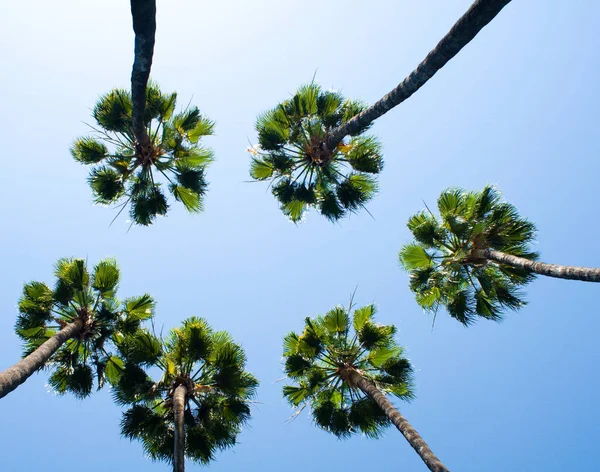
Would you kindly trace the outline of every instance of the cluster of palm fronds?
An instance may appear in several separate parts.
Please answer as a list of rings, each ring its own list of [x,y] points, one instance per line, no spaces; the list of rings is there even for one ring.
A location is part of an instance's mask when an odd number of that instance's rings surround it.
[[[487,260],[479,255],[480,251],[491,248],[529,260],[534,260],[539,256],[529,248],[535,234],[535,225],[520,216],[514,206],[501,200],[499,192],[488,185],[480,192],[469,192],[459,189],[450,189],[442,192],[437,202],[439,218],[427,209],[409,218],[408,225],[416,241],[404,246],[400,253],[400,261],[410,273],[410,288],[416,295],[417,302],[424,308],[435,313],[440,306],[445,306],[451,316],[465,324],[471,323],[476,316],[499,321],[503,309],[517,309],[525,304],[518,289],[534,279],[534,274],[525,270]]]
[[[339,437],[346,437],[359,431],[370,437],[378,437],[386,427],[391,424],[390,419],[376,403],[344,378],[344,369],[355,369],[376,386],[380,391],[391,394],[403,400],[413,399],[412,380],[412,368],[409,361],[403,356],[403,349],[394,341],[395,327],[377,324],[374,320],[375,306],[369,305],[355,310],[351,318],[348,310],[339,306],[316,318],[306,318],[304,331],[300,334],[293,332],[287,335],[284,340],[285,374],[298,384],[284,386],[283,393],[293,407],[309,404],[315,424]]]
[[[58,394],[69,392],[81,398],[91,394],[95,378],[99,389],[106,381],[114,382],[122,365],[121,359],[113,353],[115,336],[133,334],[140,328],[142,321],[152,318],[153,300],[147,295],[130,298],[120,303],[115,295],[120,276],[119,270],[114,259],[106,259],[98,263],[90,275],[83,259],[62,259],[57,262],[55,270],[56,282],[54,289],[41,282],[32,282],[25,285],[19,304],[19,313],[16,324],[16,332],[24,342],[24,356],[29,355],[69,323],[80,322],[80,327],[76,336],[67,340],[56,352],[46,366],[52,370],[49,380],[50,387]]]
[[[121,211],[130,203],[130,216],[133,222],[140,225],[149,225],[159,216],[166,215],[168,208],[167,198],[162,188],[162,183],[166,183],[169,191],[190,212],[202,211],[202,200],[207,188],[205,168],[213,159],[212,150],[201,146],[200,139],[213,133],[214,123],[202,115],[197,107],[189,107],[175,115],[177,93],[163,94],[157,85],[149,83],[146,93],[146,104],[144,120],[151,145],[149,149],[141,150],[132,130],[132,104],[130,91],[116,89],[101,97],[93,110],[93,116],[98,126],[92,128],[96,135],[77,139],[71,149],[73,157],[82,164],[93,165],[88,178],[96,203],[105,204],[120,203]]]
[[[133,336],[123,337],[118,345],[120,355],[124,362],[124,367],[113,391],[115,400],[130,407],[123,415],[121,426],[123,436],[141,441],[145,451],[151,458],[172,462],[174,455],[174,433],[173,394],[176,387],[183,384],[186,388],[184,423],[185,431],[185,455],[191,459],[203,463],[209,463],[217,450],[233,446],[242,426],[250,416],[249,402],[258,384],[257,380],[249,373],[244,370],[246,359],[242,348],[233,342],[228,332],[213,332],[205,320],[193,317],[184,320],[181,327],[172,330],[163,342],[147,331],[140,330]],[[158,381],[153,381],[145,369],[158,367],[163,374]]]
[[[258,134],[258,145],[248,149],[253,154],[250,173],[255,180],[271,180],[272,193],[280,203],[283,213],[294,222],[300,221],[308,208],[314,207],[329,220],[335,221],[349,212],[355,212],[374,196],[377,186],[375,175],[379,173],[383,166],[380,143],[374,136],[363,136],[366,129],[361,129],[331,152],[327,151],[322,144],[329,132],[350,119],[366,107],[360,102],[344,99],[340,92],[324,91],[314,82],[299,89],[293,97],[259,116],[256,123]]]

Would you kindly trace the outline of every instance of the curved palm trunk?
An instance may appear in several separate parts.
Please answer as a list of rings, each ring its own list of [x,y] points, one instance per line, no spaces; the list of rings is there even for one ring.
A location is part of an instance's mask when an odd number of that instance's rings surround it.
[[[173,396],[174,422],[175,426],[174,451],[174,472],[184,472],[185,466],[185,438],[184,419],[185,399],[187,392],[185,385],[179,385],[175,390]]]
[[[511,255],[491,249],[474,251],[473,256],[480,257],[517,268],[541,275],[557,278],[593,282],[600,282],[600,268],[589,268],[573,266],[567,266],[534,261],[520,257]]]
[[[155,42],[156,20],[156,0],[131,0],[131,9],[135,36],[134,57],[131,80],[132,104],[133,102],[132,117],[133,132],[138,146],[137,152],[145,158],[150,151],[150,140],[144,122],[144,117],[146,102],[146,89],[151,67]]]
[[[484,28],[511,0],[476,0],[467,11],[409,76],[402,81],[397,87],[369,108],[360,113],[344,124],[332,131],[324,145],[325,151],[333,151],[345,136],[355,133],[368,125],[394,107],[406,100],[431,78]]]
[[[0,398],[5,396],[27,380],[32,374],[42,367],[48,360],[67,340],[76,336],[83,326],[82,320],[76,320],[63,328],[40,346],[33,352],[11,367],[0,373]]]
[[[348,382],[357,387],[376,402],[396,427],[403,435],[428,467],[430,471],[437,472],[448,472],[448,470],[435,455],[419,434],[392,404],[380,390],[372,383],[355,370],[350,369],[347,374]]]

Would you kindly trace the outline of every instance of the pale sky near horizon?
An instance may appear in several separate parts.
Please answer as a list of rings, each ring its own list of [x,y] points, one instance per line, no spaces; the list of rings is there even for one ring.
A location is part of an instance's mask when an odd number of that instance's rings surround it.
[[[210,470],[312,471],[369,469],[418,471],[426,468],[395,428],[378,441],[356,436],[343,442],[314,426],[306,412],[290,424],[285,421],[293,411],[281,398],[281,339],[286,332],[301,329],[303,319],[347,302],[357,285],[357,304],[377,303],[379,321],[399,327],[398,339],[416,368],[416,400],[396,405],[451,471],[469,472],[594,470],[600,426],[597,331],[600,327],[597,303],[600,287],[593,284],[539,278],[526,289],[528,305],[499,324],[482,321],[467,329],[441,312],[433,323],[417,306],[396,256],[400,246],[411,239],[405,225],[409,216],[435,200],[442,189],[453,186],[480,189],[487,183],[495,184],[539,229],[536,247],[544,261],[599,267],[600,255],[594,250],[600,227],[596,214],[598,205],[600,4],[591,0],[514,0],[451,62],[410,99],[377,121],[372,131],[383,143],[386,167],[380,176],[380,192],[365,211],[332,225],[313,211],[299,227],[285,220],[265,183],[248,183],[248,141],[255,142],[254,122],[257,114],[277,104],[314,76],[323,87],[340,89],[345,96],[373,103],[408,75],[470,5],[470,0],[393,1],[389,0],[222,1],[158,0],[158,29],[152,76],[164,91],[178,91],[181,107],[190,101],[217,122],[216,135],[205,141],[217,155],[207,174],[210,185],[203,215],[188,215],[178,204],[152,227],[130,229],[125,213],[109,226],[115,212],[109,208],[93,206],[85,168],[70,157],[69,145],[85,132],[96,97],[115,87],[129,87],[134,40],[127,0],[58,1],[25,0],[0,5],[1,92],[2,96],[0,197],[4,219],[0,239],[0,371],[19,360],[21,348],[13,329],[22,284],[32,279],[52,283],[52,264],[63,256],[87,257],[91,264],[106,256],[115,256],[122,270],[120,298],[149,292],[157,301],[156,325],[168,330],[190,315],[206,317],[215,329],[227,329],[247,351],[249,368],[261,381],[253,416],[235,448],[220,453]],[[167,471],[170,466],[145,459],[141,445],[119,437],[120,408],[111,402],[109,391],[101,391],[84,401],[48,394],[43,371],[0,401],[0,472],[61,471],[73,466],[89,472],[132,470]],[[188,471],[201,470],[201,466],[188,462]]]

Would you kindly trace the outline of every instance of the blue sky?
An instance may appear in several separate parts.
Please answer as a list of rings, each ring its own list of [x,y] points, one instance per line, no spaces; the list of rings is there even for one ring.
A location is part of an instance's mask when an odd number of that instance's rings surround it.
[[[51,282],[53,262],[64,256],[87,257],[91,264],[106,256],[116,257],[122,269],[121,298],[149,292],[158,300],[156,323],[168,330],[190,315],[205,316],[215,329],[227,329],[247,350],[249,368],[261,381],[257,406],[238,446],[219,455],[211,470],[305,471],[375,467],[382,469],[422,470],[426,469],[400,434],[391,428],[380,442],[358,436],[343,442],[314,427],[306,414],[287,425],[292,410],[281,400],[281,337],[288,331],[301,329],[303,317],[318,314],[347,301],[357,285],[356,302],[378,304],[379,321],[399,326],[398,338],[416,368],[417,400],[397,406],[451,471],[593,470],[600,427],[597,333],[600,323],[596,307],[598,285],[539,279],[527,288],[528,306],[499,323],[480,322],[468,329],[440,313],[432,331],[431,320],[415,303],[396,259],[400,246],[411,239],[405,225],[408,218],[450,185],[478,189],[492,182],[539,228],[537,248],[545,261],[600,267],[600,254],[594,249],[600,225],[596,216],[598,163],[600,4],[589,0],[557,1],[515,0],[469,45],[413,97],[377,121],[372,131],[383,141],[386,166],[380,178],[380,193],[364,212],[332,225],[313,212],[299,227],[285,220],[263,183],[249,183],[247,145],[256,139],[253,126],[256,115],[276,104],[314,76],[323,87],[341,89],[345,95],[372,103],[404,79],[470,5],[470,0],[390,1],[288,1],[158,2],[158,29],[152,76],[165,91],[177,90],[182,106],[190,100],[217,123],[216,136],[206,140],[218,157],[208,172],[210,186],[203,215],[191,216],[177,205],[151,228],[129,228],[125,214],[109,227],[114,211],[92,206],[86,168],[73,161],[67,150],[75,137],[85,134],[95,98],[114,87],[128,87],[133,53],[133,36],[128,1],[104,0],[49,2],[34,0],[3,5],[0,17],[0,47],[3,56],[0,197],[4,222],[0,234],[0,370],[18,361],[21,346],[12,328],[22,284],[33,279]],[[168,470],[168,466],[145,459],[140,445],[119,437],[120,411],[104,390],[84,401],[47,394],[45,373],[38,374],[0,402],[0,471],[61,470],[73,463],[89,472],[112,470]]]

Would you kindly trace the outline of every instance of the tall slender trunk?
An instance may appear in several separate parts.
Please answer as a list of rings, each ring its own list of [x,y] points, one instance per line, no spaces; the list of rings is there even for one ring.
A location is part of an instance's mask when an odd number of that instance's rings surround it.
[[[398,86],[369,108],[360,113],[344,124],[332,131],[324,144],[325,151],[333,151],[345,136],[355,133],[368,125],[394,107],[406,100],[428,81],[432,77],[483,29],[511,0],[476,0],[467,11],[409,76],[404,79]]]
[[[131,0],[131,9],[135,36],[134,57],[131,79],[131,87],[133,108],[132,113],[132,120],[133,130],[138,147],[137,151],[143,157],[147,157],[151,147],[150,139],[145,126],[144,119],[146,100],[146,89],[151,67],[155,42],[156,20],[156,0]]]
[[[491,249],[473,251],[473,256],[477,258],[482,258],[524,270],[541,275],[557,278],[593,282],[600,282],[600,268],[591,268],[572,266],[567,266],[534,261],[520,257],[508,254]]]
[[[33,352],[11,367],[0,373],[0,398],[5,396],[27,380],[32,374],[42,367],[48,360],[67,340],[76,336],[83,326],[83,321],[79,319],[64,327],[58,332],[46,341]]]
[[[173,396],[174,422],[175,426],[174,443],[174,472],[184,472],[185,466],[185,437],[184,420],[185,398],[187,393],[187,389],[185,385],[179,385],[175,390]]]
[[[363,377],[360,373],[353,369],[349,369],[346,373],[348,382],[361,390],[378,404],[391,421],[407,440],[430,470],[434,472],[448,472],[448,470],[429,448],[429,447],[419,434],[392,404],[380,390],[370,381]]]

